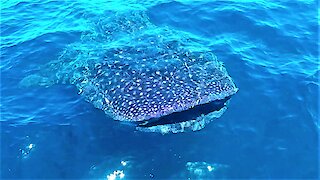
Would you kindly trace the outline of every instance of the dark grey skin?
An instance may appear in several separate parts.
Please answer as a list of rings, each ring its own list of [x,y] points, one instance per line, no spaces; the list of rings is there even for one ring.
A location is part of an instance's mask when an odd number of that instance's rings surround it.
[[[101,21],[94,23],[91,31],[83,33],[81,41],[68,46],[58,59],[44,66],[43,71],[25,78],[21,83],[28,86],[30,82],[49,86],[55,83],[70,83],[75,85],[83,96],[96,107],[103,110],[106,114],[119,121],[132,122],[137,125],[137,129],[146,131],[166,133],[171,132],[175,133],[190,130],[194,131],[201,129],[209,122],[221,116],[226,109],[227,100],[237,92],[237,88],[221,62],[217,61],[216,57],[205,46],[205,41],[193,35],[165,27],[158,27],[152,24],[143,12],[131,12],[123,15],[116,15],[107,22]]]

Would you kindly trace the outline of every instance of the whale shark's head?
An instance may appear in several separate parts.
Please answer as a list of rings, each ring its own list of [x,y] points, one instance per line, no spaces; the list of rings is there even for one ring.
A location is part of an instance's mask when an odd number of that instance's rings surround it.
[[[152,127],[162,127],[169,125],[176,125],[185,122],[191,122],[212,113],[217,112],[224,111],[226,102],[231,96],[237,92],[237,88],[221,63],[217,61],[211,53],[193,52],[181,50],[158,52],[150,52],[146,46],[139,51],[135,48],[124,48],[112,50],[109,54],[104,56],[106,60],[102,63],[95,66],[95,69],[90,71],[94,76],[93,80],[97,87],[95,94],[100,94],[102,100],[101,107],[116,120],[133,122],[140,129],[152,130]]]

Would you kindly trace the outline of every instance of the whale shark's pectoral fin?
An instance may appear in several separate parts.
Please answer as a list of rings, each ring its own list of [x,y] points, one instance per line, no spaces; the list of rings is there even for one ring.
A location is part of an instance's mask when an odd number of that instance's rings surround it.
[[[51,85],[56,84],[56,82],[54,78],[46,77],[39,74],[33,74],[28,76],[27,76],[22,79],[19,83],[19,87],[32,87],[36,86],[47,87],[53,86]]]

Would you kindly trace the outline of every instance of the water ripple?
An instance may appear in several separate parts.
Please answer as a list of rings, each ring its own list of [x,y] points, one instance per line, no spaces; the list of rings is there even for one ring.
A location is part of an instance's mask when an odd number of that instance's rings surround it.
[[[83,0],[76,1],[40,0],[35,1],[5,0],[0,2],[1,10],[1,62],[0,66],[1,74],[0,88],[1,100],[0,106],[1,112],[1,177],[8,178],[105,178],[109,174],[118,169],[122,160],[129,160],[129,166],[125,171],[125,178],[150,178],[170,179],[185,178],[190,172],[186,167],[187,162],[207,162],[199,169],[204,173],[209,164],[223,164],[228,166],[227,171],[209,173],[204,177],[214,178],[316,178],[319,172],[318,155],[320,67],[319,60],[319,38],[317,12],[318,2],[314,0],[281,1],[251,0],[210,1],[170,0],[153,1],[121,0],[110,1],[100,0],[95,1]],[[200,132],[165,136],[147,133],[135,132],[129,127],[114,122],[82,99],[73,86],[58,85],[47,88],[21,88],[17,85],[22,78],[40,69],[41,65],[58,58],[59,54],[68,44],[78,41],[82,32],[89,29],[88,19],[104,18],[111,11],[124,11],[129,9],[146,10],[152,22],[160,26],[169,26],[196,34],[208,42],[208,46],[225,65],[240,90],[230,103],[230,109],[217,121]]]

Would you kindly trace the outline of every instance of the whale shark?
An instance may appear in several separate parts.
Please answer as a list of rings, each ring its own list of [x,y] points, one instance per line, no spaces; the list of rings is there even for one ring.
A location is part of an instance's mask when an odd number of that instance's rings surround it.
[[[132,11],[134,12],[116,13],[89,23],[90,29],[82,33],[80,41],[68,45],[56,60],[51,61],[43,66],[39,71],[24,78],[20,83],[25,86],[35,84],[49,87],[57,83],[72,84],[76,86],[80,95],[97,108],[103,110],[107,115],[115,120],[133,125],[139,130],[148,132],[175,133],[200,130],[208,123],[218,118],[226,111],[228,102],[238,89],[222,63],[216,57],[210,48],[206,46],[207,41],[193,34],[165,26],[161,27],[153,24],[145,12],[141,11]]]

